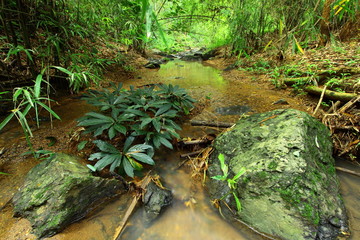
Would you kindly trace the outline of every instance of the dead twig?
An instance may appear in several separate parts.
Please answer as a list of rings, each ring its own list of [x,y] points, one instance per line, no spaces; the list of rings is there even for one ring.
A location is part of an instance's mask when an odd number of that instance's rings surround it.
[[[189,157],[201,154],[203,150],[199,150],[197,151],[184,154],[181,154],[180,157],[183,158]]]
[[[314,111],[313,115],[317,115],[316,114],[323,100],[324,96],[327,86],[326,84],[322,92],[318,103]]]
[[[336,170],[347,173],[360,177],[360,173],[344,168],[340,167],[336,167],[335,166]]]

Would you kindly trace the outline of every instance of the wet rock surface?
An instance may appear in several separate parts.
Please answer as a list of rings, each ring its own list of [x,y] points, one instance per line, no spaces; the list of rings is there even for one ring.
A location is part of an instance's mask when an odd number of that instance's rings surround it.
[[[92,176],[89,170],[86,166],[81,165],[75,157],[64,154],[58,154],[53,158],[49,159],[42,162],[33,168],[27,175],[24,185],[13,198],[15,216],[25,217],[30,221],[34,233],[39,237],[44,237],[53,235],[65,228],[69,224],[82,218],[98,203],[103,199],[125,192],[125,185],[119,181],[114,179],[110,180]]]
[[[218,158],[219,153],[225,154],[225,161],[229,168],[229,178],[233,177],[244,167],[247,171],[238,180],[234,191],[239,198],[243,209],[237,213],[235,201],[226,181],[218,181],[213,179],[208,182],[209,191],[213,198],[219,199],[226,195],[224,200],[234,210],[236,217],[262,232],[283,239],[336,239],[340,233],[348,231],[346,211],[339,193],[339,185],[335,170],[330,133],[326,127],[308,114],[297,110],[287,109],[258,114],[239,120],[234,128],[218,137],[214,144],[215,150],[210,159],[209,176],[222,175]]]
[[[164,189],[163,189],[158,186],[153,182],[150,182],[146,188],[146,192],[144,196],[145,214],[145,219],[148,225],[149,224],[153,221],[153,220],[157,218],[164,208],[171,204],[173,199],[173,196],[170,190]]]
[[[245,114],[252,111],[250,107],[245,105],[239,105],[235,106],[221,107],[215,109],[216,112],[222,115],[238,115]]]

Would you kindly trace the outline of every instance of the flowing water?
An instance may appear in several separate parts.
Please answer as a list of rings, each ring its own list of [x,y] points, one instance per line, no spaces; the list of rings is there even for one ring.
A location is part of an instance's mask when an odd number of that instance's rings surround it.
[[[186,164],[179,167],[181,151],[162,150],[155,157],[156,162],[155,171],[160,175],[165,186],[172,190],[174,197],[172,205],[155,221],[146,225],[143,220],[143,208],[139,207],[130,219],[121,235],[120,239],[132,240],[193,239],[264,239],[244,226],[239,226],[235,229],[226,222],[212,205],[202,184],[201,178],[192,178],[192,172]],[[285,97],[283,93],[265,88],[254,81],[250,77],[245,75],[239,79],[225,81],[220,70],[195,62],[172,61],[162,66],[160,70],[143,70],[133,79],[123,80],[125,88],[131,85],[141,86],[151,83],[160,83],[178,85],[187,89],[190,95],[203,103],[205,107],[201,113],[194,118],[198,120],[235,122],[241,115],[267,111],[279,108],[294,108],[306,111],[294,98],[286,97],[288,105],[275,105],[271,103]],[[62,232],[48,239],[56,240],[79,239],[109,240],[115,237],[117,228],[120,224],[125,213],[133,198],[130,194],[114,199],[79,222],[72,224]],[[360,199],[359,178],[347,174],[339,173],[341,184],[341,189],[349,215],[353,235],[351,239],[360,239],[360,212],[358,205]],[[33,167],[37,162],[28,158],[21,160],[9,162],[12,164],[4,164],[0,170],[12,173],[11,177],[0,175],[0,209],[8,201],[22,182],[27,171]],[[28,220],[12,218],[12,208],[9,203],[0,213],[0,239],[36,239],[30,232],[31,228]],[[62,122],[54,122],[57,131],[71,132],[75,125],[74,120],[90,110],[89,106],[77,99],[63,99],[54,110],[63,117]],[[0,135],[0,148],[12,146],[8,151],[19,152],[18,147],[23,144],[21,129],[13,126],[5,132]],[[210,128],[202,127],[191,127],[188,123],[184,123],[180,136],[193,138],[200,137],[215,130]],[[41,136],[56,135],[50,128],[50,124],[46,122],[36,134]],[[107,74],[109,80],[118,81],[116,72]],[[63,146],[58,149],[65,151]],[[16,154],[10,156],[17,158]],[[63,145],[67,144],[64,139]]]

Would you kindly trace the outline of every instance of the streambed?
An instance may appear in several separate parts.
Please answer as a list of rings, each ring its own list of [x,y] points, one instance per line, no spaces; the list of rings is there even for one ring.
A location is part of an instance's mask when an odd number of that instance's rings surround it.
[[[159,70],[142,69],[133,79],[118,79],[116,71],[107,75],[108,80],[124,82],[124,88],[131,85],[140,86],[153,83],[160,83],[178,85],[187,89],[191,96],[204,103],[205,107],[201,113],[193,118],[199,120],[235,122],[241,115],[267,111],[279,108],[293,108],[306,111],[306,107],[302,106],[297,99],[292,98],[279,91],[274,91],[259,84],[253,79],[257,76],[249,76],[245,74],[232,77],[229,72],[224,73],[210,66],[204,65],[198,62],[184,62],[175,60],[161,66]],[[191,178],[191,171],[186,165],[178,168],[180,151],[163,150],[156,155],[155,159],[158,164],[154,167],[164,181],[165,186],[173,190],[174,202],[156,222],[146,226],[142,220],[143,209],[139,208],[132,217],[121,235],[121,239],[203,239],[263,239],[245,227],[233,228],[223,220],[213,207],[203,188],[202,183]],[[132,199],[131,194],[112,201],[98,209],[85,219],[70,226],[61,233],[47,239],[112,239]],[[58,132],[50,129],[49,123],[45,123],[35,134],[43,138],[50,134],[57,136],[59,141],[57,150],[66,151],[68,137],[58,136],[59,132],[70,132],[75,125],[74,120],[90,110],[89,106],[77,99],[65,98],[59,101],[60,105],[55,107],[55,111],[64,119],[60,122],[55,122],[54,125]],[[342,191],[351,222],[352,239],[360,239],[360,212],[358,205],[360,199],[359,178],[345,174],[340,173]],[[19,160],[12,160],[2,170],[14,174],[10,176],[0,176],[0,192],[1,196],[0,207],[7,201],[21,184],[27,171],[38,162],[29,158]],[[30,232],[31,228],[27,220],[12,218],[12,209],[10,205],[0,211],[0,239],[36,239]],[[0,147],[16,146],[13,153],[20,152],[25,142],[21,138],[21,130],[15,126],[0,135]],[[214,129],[202,127],[191,127],[188,123],[184,123],[182,132],[179,134],[183,137],[199,137]],[[272,103],[285,98],[289,105],[276,105]]]

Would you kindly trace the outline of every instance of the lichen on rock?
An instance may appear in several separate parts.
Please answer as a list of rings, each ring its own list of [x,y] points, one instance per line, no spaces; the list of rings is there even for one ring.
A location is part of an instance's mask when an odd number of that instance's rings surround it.
[[[242,211],[238,212],[236,217],[251,225],[260,231],[284,239],[335,239],[343,231],[348,231],[346,212],[339,191],[339,184],[335,171],[334,160],[332,156],[332,144],[329,130],[321,123],[306,113],[292,109],[287,109],[258,114],[239,120],[234,128],[218,137],[214,144],[215,151],[210,158],[209,177],[221,174],[218,158],[219,153],[223,153],[229,167],[230,177],[236,174],[242,167],[246,167],[246,172],[237,183],[235,191],[242,204]],[[213,198],[222,198],[230,189],[222,181],[210,180],[208,184],[210,192]],[[228,205],[235,209],[235,200],[229,195],[225,199]]]
[[[69,155],[59,153],[53,158],[43,161],[32,169],[27,175],[24,185],[13,198],[15,216],[26,217],[30,222],[33,228],[33,232],[39,237],[44,237],[53,235],[65,228],[69,224],[80,219],[85,216],[94,205],[103,199],[119,194],[124,193],[126,186],[118,180],[112,179],[106,179],[92,176],[88,168],[80,164],[77,158]]]

